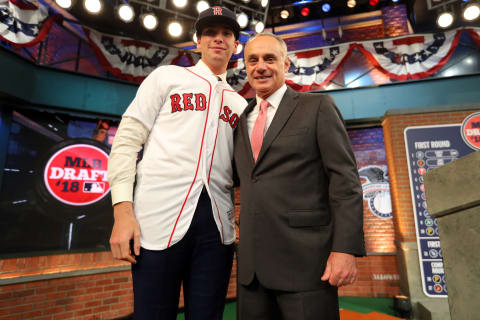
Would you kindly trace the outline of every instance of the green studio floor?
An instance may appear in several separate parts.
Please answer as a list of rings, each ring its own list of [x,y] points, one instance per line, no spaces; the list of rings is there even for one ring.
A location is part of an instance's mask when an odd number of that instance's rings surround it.
[[[341,309],[346,309],[357,312],[362,313],[377,312],[386,314],[394,316],[393,305],[393,298],[376,298],[354,297],[340,297],[339,300]],[[236,302],[233,301],[226,304],[224,313],[223,320],[236,320]],[[183,313],[179,313],[177,320],[184,320],[185,318]]]

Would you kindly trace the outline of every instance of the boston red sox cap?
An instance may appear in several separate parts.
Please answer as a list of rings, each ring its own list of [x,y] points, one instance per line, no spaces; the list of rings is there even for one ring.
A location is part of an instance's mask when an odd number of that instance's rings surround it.
[[[204,28],[211,25],[220,24],[230,27],[234,34],[236,40],[238,40],[240,31],[240,27],[233,12],[227,8],[218,6],[214,6],[207,9],[201,12],[198,17],[195,25],[196,32],[198,37],[200,37]]]

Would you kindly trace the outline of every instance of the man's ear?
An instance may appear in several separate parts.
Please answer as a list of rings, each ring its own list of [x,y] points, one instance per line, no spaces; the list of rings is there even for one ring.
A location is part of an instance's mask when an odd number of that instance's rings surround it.
[[[285,70],[284,69],[285,73],[287,73],[289,69],[290,65],[290,61],[288,55],[287,57],[286,55],[285,60],[284,66]]]

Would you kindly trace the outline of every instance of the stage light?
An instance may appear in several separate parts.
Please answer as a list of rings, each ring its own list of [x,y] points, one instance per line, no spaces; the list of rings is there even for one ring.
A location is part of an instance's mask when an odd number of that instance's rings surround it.
[[[186,3],[187,5],[187,0],[173,0],[173,3],[176,7],[181,8],[185,7]]]
[[[288,10],[284,9],[280,12],[280,17],[283,19],[287,19],[289,17],[289,13]]]
[[[152,13],[146,13],[141,16],[141,20],[144,27],[148,30],[153,30],[157,27],[158,23],[158,20],[156,16]]]
[[[236,53],[234,54],[240,54],[242,52],[243,48],[243,44],[239,43],[237,47]]]
[[[73,4],[72,0],[55,0],[56,4],[62,8],[67,9],[71,8],[72,4]]]
[[[237,21],[240,26],[242,29],[246,27],[248,24],[248,16],[243,12],[239,12],[241,13],[237,14]]]
[[[264,9],[268,4],[268,0],[261,0],[261,5]]]
[[[201,0],[203,1],[198,1],[196,7],[196,8],[198,12],[199,13],[209,8],[210,7],[209,2]]]
[[[169,34],[173,37],[178,37],[182,34],[183,30],[183,28],[181,24],[177,21],[172,21],[168,26],[168,30]]]
[[[465,20],[470,21],[472,21],[476,19],[480,16],[480,8],[479,4],[475,3],[473,3],[466,6],[463,12],[463,16]]]
[[[251,0],[242,0],[243,3],[248,4],[250,1]]]
[[[454,20],[453,14],[449,12],[444,12],[440,14],[437,19],[437,25],[442,28],[447,28],[452,25],[452,24]]]
[[[301,15],[305,17],[309,15],[310,11],[311,10],[307,7],[303,7],[300,11]]]
[[[84,2],[84,6],[85,8],[89,13],[96,14],[100,13],[103,7],[103,5],[101,1],[99,0],[85,0]]]
[[[347,2],[347,6],[350,8],[354,8],[356,5],[356,1],[354,0],[348,0]]]
[[[133,8],[133,7],[128,4],[122,4],[116,8],[118,17],[123,21],[127,23],[133,21],[135,14]]]
[[[264,26],[265,27],[263,22],[258,20],[252,19],[250,25],[250,26],[253,31],[254,29],[256,33],[260,33],[264,30]]]
[[[194,43],[197,43],[198,38],[197,37],[196,33],[194,33],[192,37]]]
[[[331,9],[331,5],[328,3],[324,3],[322,6],[322,11],[326,13],[330,11]]]
[[[397,3],[395,2],[399,2],[399,0],[392,0],[392,2]]]
[[[372,6],[374,6],[378,4],[379,0],[369,0],[369,4]]]

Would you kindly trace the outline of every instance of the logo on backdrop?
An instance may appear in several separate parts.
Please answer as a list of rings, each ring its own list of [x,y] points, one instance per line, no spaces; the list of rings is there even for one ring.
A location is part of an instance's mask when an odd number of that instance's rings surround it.
[[[48,160],[44,170],[44,182],[47,189],[51,195],[59,201],[66,204],[74,206],[81,206],[93,204],[106,196],[110,189],[107,179],[107,173],[108,155],[102,150],[96,146],[85,144],[69,145],[59,150]]]
[[[392,210],[390,192],[387,167],[385,166],[370,165],[359,169],[359,177],[366,181],[362,184],[363,192],[363,199],[368,201],[368,205],[371,212],[377,217],[385,219],[392,219]]]
[[[480,150],[480,112],[477,112],[470,115],[466,118],[464,120],[461,127],[461,134],[462,138],[467,145],[471,148],[475,150]]]

